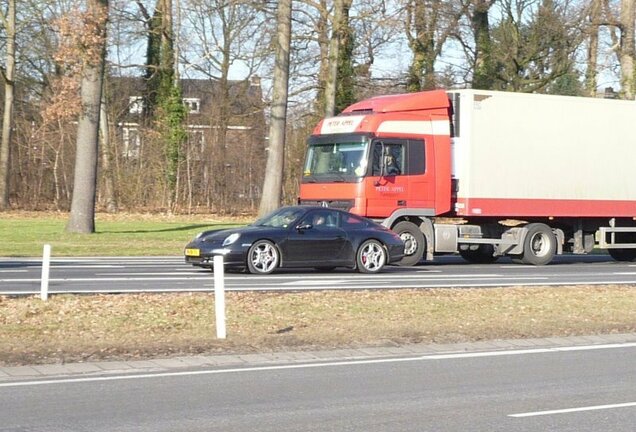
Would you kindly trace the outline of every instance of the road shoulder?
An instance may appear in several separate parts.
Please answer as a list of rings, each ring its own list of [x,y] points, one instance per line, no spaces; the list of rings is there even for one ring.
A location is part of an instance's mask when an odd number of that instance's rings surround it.
[[[160,373],[193,370],[194,369],[233,368],[335,361],[351,361],[369,359],[392,358],[420,356],[449,355],[467,353],[537,349],[556,349],[566,347],[578,347],[614,344],[625,344],[636,343],[636,333],[620,334],[524,339],[510,339],[452,344],[415,344],[400,346],[382,347],[352,348],[323,351],[295,351],[249,354],[213,355],[209,356],[203,355],[128,361],[109,361],[0,367],[0,384],[25,380],[51,378],[90,377],[142,373]]]

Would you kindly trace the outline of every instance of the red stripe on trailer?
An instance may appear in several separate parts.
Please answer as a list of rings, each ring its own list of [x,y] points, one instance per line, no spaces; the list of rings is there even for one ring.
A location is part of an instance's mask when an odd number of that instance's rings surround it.
[[[573,200],[541,199],[469,198],[471,199],[457,198],[456,213],[460,216],[486,216],[509,217],[617,217],[636,217],[636,201],[592,200]]]

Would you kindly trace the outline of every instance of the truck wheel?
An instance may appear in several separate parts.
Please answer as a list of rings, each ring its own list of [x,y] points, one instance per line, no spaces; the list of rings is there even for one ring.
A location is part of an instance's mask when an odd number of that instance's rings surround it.
[[[459,253],[462,258],[471,263],[478,264],[487,264],[492,263],[498,260],[499,256],[494,256],[494,246],[487,244],[482,244],[480,245],[470,245],[465,249],[459,249]],[[471,247],[476,247],[472,250]]]
[[[614,260],[618,261],[627,262],[631,262],[636,261],[636,249],[608,249],[608,253]]]
[[[424,235],[416,224],[406,221],[401,221],[391,229],[398,234],[405,244],[405,256],[397,264],[401,266],[412,266],[417,264],[421,260],[426,248],[426,243]]]
[[[541,223],[532,223],[527,226],[527,233],[524,241],[523,254],[521,258],[522,263],[533,265],[545,265],[552,261],[556,252],[556,237],[549,226]]]

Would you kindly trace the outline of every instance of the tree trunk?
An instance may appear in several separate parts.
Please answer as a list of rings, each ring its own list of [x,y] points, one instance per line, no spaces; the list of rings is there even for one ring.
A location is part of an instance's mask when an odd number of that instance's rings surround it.
[[[473,74],[472,87],[476,89],[493,89],[495,81],[494,73],[495,69],[493,64],[489,22],[488,16],[493,0],[475,0],[473,13],[471,18],[475,42],[475,56]]]
[[[621,95],[623,99],[634,100],[634,73],[635,41],[634,37],[635,25],[635,0],[621,0],[621,10],[620,14],[621,30],[620,58],[621,78]]]
[[[111,166],[110,133],[105,101],[103,97],[102,99],[100,115],[101,145],[102,172],[104,179],[104,183],[105,189],[104,193],[106,204],[106,210],[110,213],[116,213],[118,208],[115,193],[115,188],[114,175]]]
[[[320,55],[320,63],[318,73],[318,89],[314,106],[315,111],[321,115],[325,112],[325,100],[326,85],[329,75],[329,46],[330,44],[328,31],[329,21],[329,14],[326,0],[320,0],[319,5],[319,16],[315,31],[316,31]]]
[[[335,104],[338,64],[340,45],[339,38],[341,29],[344,5],[344,0],[334,0],[334,14],[332,26],[331,38],[329,48],[329,68],[328,77],[325,86],[325,117],[330,117],[334,115],[335,111]]]
[[[356,93],[355,89],[356,79],[353,63],[355,39],[354,30],[351,26],[349,15],[352,4],[352,0],[343,0],[338,39],[339,44],[337,65],[336,82],[336,89],[334,101],[334,115],[338,114],[348,106],[356,101]]]
[[[278,4],[277,17],[277,32],[275,44],[276,55],[273,79],[273,95],[269,133],[269,142],[267,163],[259,212],[261,216],[275,210],[281,204],[286,123],[288,96],[289,66],[291,38],[291,16],[292,0],[280,0]]]
[[[595,97],[597,89],[598,59],[600,14],[601,8],[601,0],[591,0],[589,19],[589,32],[587,58],[587,64],[585,76],[585,90],[588,96]]]
[[[93,233],[95,229],[95,206],[99,126],[100,110],[103,78],[106,50],[106,32],[108,4],[108,0],[88,0],[88,10],[101,18],[104,12],[103,19],[98,19],[95,30],[95,34],[100,53],[99,58],[87,59],[82,74],[80,95],[81,99],[81,110],[79,118],[77,135],[74,183],[70,217],[66,227],[67,232],[80,233]]]
[[[15,0],[10,0],[9,3],[8,15],[5,20],[7,39],[6,73],[4,77],[5,83],[5,89],[4,112],[2,128],[2,137],[0,145],[0,210],[8,209],[10,205],[9,198],[9,180],[11,133],[13,118],[14,94],[15,51],[15,44],[16,34],[15,30],[16,20],[16,7]]]
[[[427,18],[429,14],[430,5],[420,1],[412,1],[407,4],[406,11],[407,16],[406,23],[407,26],[406,31],[409,46],[413,54],[413,58],[408,72],[407,83],[407,92],[417,92],[425,89],[425,81],[434,81],[434,71],[426,70],[431,61],[434,66],[433,51],[428,49],[431,47],[430,40],[431,35],[428,29],[435,26],[437,23],[428,23]]]

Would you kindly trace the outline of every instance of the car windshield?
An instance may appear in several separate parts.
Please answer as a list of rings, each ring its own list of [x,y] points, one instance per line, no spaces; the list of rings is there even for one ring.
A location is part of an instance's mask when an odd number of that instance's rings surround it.
[[[359,177],[366,173],[366,158],[365,156],[366,142],[347,142],[345,143],[337,143],[311,144],[308,149],[303,175],[303,180],[311,180],[317,177],[332,177],[337,181],[345,181]]]
[[[254,224],[252,225],[281,228],[285,228],[298,219],[301,215],[305,213],[305,210],[300,208],[284,207],[273,212],[254,222]]]

